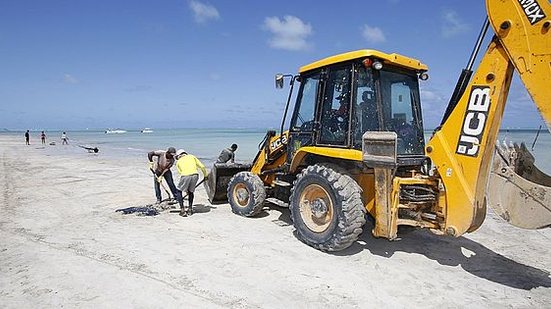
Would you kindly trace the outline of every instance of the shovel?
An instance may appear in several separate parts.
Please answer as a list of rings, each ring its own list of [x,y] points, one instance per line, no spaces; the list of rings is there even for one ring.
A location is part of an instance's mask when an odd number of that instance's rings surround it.
[[[160,182],[159,179],[162,175],[161,176],[157,176],[155,172],[151,169],[150,170],[153,174],[155,178],[163,188],[165,192],[166,192],[169,197],[169,199],[171,199],[173,198],[171,194],[167,188],[166,187],[164,183],[161,178]]]

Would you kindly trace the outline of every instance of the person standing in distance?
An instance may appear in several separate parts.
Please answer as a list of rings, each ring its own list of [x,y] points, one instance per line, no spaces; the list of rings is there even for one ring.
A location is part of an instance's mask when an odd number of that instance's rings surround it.
[[[41,139],[42,145],[46,144],[46,136],[44,131],[41,131]]]
[[[30,145],[30,134],[28,129],[25,134],[25,141],[26,145]]]
[[[161,150],[153,151],[148,153],[149,168],[155,174],[154,181],[154,186],[157,204],[162,201],[162,197],[160,188],[160,184],[164,177],[164,179],[168,185],[173,195],[179,203],[181,208],[183,208],[183,201],[181,193],[176,187],[173,180],[172,173],[170,169],[175,163],[175,159],[176,149],[173,147],[169,147],[166,152]],[[154,157],[157,157],[156,165],[153,160]]]
[[[237,150],[238,146],[236,143],[232,144],[230,148],[223,149],[220,154],[216,162],[217,163],[228,163],[226,162],[234,163],[235,157],[235,151]]]
[[[62,145],[68,145],[68,138],[66,132],[62,132],[61,138],[62,142]]]
[[[176,165],[179,173],[181,175],[178,186],[178,189],[182,191],[186,191],[188,195],[189,208],[181,208],[180,212],[180,216],[186,217],[193,214],[193,210],[192,208],[194,196],[194,192],[198,181],[198,170],[200,169],[202,172],[205,180],[208,178],[206,168],[194,155],[188,154],[185,150],[181,149],[177,153],[177,161]]]

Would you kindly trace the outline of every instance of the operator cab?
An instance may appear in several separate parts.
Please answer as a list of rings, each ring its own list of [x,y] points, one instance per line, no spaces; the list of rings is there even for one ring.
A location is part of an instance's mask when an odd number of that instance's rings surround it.
[[[362,150],[362,135],[368,131],[391,131],[397,133],[397,160],[399,165],[419,165],[424,159],[424,141],[418,79],[427,70],[426,66],[416,60],[395,54],[390,55],[371,50],[363,50],[330,57],[300,68],[300,86],[290,128],[290,154],[300,147],[311,145]]]

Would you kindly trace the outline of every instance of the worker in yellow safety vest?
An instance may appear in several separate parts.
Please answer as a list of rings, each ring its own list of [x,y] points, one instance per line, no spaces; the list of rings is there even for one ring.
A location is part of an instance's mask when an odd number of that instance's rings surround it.
[[[182,192],[187,192],[188,196],[189,208],[182,207],[180,211],[180,216],[187,217],[188,215],[192,215],[193,211],[192,207],[193,203],[194,195],[194,191],[196,187],[199,177],[198,172],[199,168],[202,172],[205,180],[207,179],[207,172],[204,165],[193,155],[189,154],[183,149],[179,149],[176,154],[177,162],[176,164],[179,175],[180,173],[180,178],[179,183],[177,187]]]

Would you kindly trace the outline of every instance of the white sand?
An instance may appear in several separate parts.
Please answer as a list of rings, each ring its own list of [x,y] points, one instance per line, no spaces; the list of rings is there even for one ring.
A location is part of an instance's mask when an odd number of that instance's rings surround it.
[[[202,188],[196,196],[196,214],[186,219],[168,211],[154,217],[116,214],[115,209],[145,204],[154,201],[152,181],[144,160],[108,159],[83,152],[81,156],[66,152],[60,144],[37,150],[35,145],[25,146],[19,138],[0,136],[0,307],[15,308],[59,307],[120,308],[230,307],[235,308],[268,307],[272,308],[397,307],[549,307],[551,303],[551,231],[525,231],[509,226],[490,213],[481,230],[458,239],[435,236],[428,232],[418,231],[404,235],[401,240],[393,242],[373,238],[367,227],[358,243],[343,252],[329,254],[312,249],[295,238],[289,222],[288,210],[280,208],[267,209],[259,218],[244,218],[233,215],[227,204],[210,206]]]

